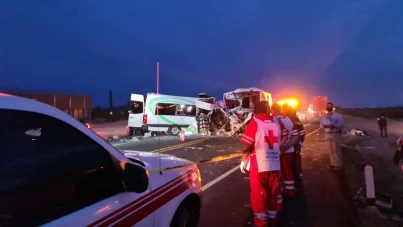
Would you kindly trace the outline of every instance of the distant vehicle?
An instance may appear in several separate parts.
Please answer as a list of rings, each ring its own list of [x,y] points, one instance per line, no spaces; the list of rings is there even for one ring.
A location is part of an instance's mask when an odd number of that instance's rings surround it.
[[[199,169],[189,161],[168,155],[133,151],[120,152],[81,123],[62,111],[48,105],[32,100],[0,93],[0,142],[2,146],[0,164],[0,180],[1,196],[0,211],[8,215],[0,217],[0,225],[5,227],[14,226],[105,226],[164,227],[197,226],[200,217],[201,191],[201,179]],[[157,172],[160,166],[167,168],[178,165],[189,165],[186,167]]]
[[[328,97],[326,96],[315,96],[312,101],[311,112],[315,115],[322,115],[327,113],[326,109],[326,105],[328,102]]]
[[[198,123],[196,117],[200,109],[210,111],[214,110],[217,106],[214,98],[210,97],[203,98],[178,96],[148,93],[144,103],[144,96],[139,94],[131,94],[131,98],[128,125],[128,135],[142,135],[147,132],[164,132],[174,136],[180,135],[179,134],[182,129],[186,132],[194,134],[198,134]]]

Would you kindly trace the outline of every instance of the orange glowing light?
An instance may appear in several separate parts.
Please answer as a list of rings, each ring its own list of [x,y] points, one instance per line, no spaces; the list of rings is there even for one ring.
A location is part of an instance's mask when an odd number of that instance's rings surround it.
[[[277,103],[282,106],[282,105],[287,104],[292,108],[296,108],[297,107],[299,103],[297,99],[293,98],[289,98],[289,99],[282,100],[278,100]]]

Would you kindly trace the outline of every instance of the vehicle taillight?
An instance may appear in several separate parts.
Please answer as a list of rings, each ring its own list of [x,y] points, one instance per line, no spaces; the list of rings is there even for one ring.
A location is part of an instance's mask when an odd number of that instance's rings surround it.
[[[197,183],[200,189],[201,187],[201,183],[202,185],[201,179],[202,181],[200,172],[198,168],[194,168],[191,174],[191,178],[193,186],[195,186]]]
[[[146,113],[143,117],[143,123],[144,125],[147,124],[148,120]]]

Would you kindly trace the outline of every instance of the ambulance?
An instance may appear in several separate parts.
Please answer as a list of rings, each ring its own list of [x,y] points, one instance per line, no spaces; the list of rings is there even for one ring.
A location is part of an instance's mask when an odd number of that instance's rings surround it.
[[[187,133],[192,134],[198,134],[198,123],[196,117],[199,110],[211,111],[218,107],[215,103],[215,99],[212,97],[207,98],[195,97],[176,96],[152,93],[148,93],[146,98],[140,94],[131,94],[129,115],[128,120],[128,135],[141,135],[146,132],[163,132],[175,136],[179,135],[180,131],[183,130]]]
[[[197,226],[200,217],[201,197],[201,179],[199,169],[189,161],[169,155],[135,151],[119,151],[81,123],[59,109],[28,99],[0,93],[0,198],[0,227],[17,226],[64,226],[68,227],[95,226],[173,227],[182,226]],[[187,164],[184,168],[169,169],[171,167]]]

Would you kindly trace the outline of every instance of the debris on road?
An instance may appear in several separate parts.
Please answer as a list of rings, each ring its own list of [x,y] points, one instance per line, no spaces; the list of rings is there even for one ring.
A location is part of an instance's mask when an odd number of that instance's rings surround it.
[[[391,210],[393,206],[393,199],[389,196],[384,194],[378,193],[376,193],[375,200],[375,206],[382,209],[386,209]],[[361,187],[353,197],[353,202],[354,202],[360,205],[369,205],[368,200],[366,194],[366,190],[362,188]]]
[[[200,150],[204,149],[201,147],[185,147],[185,149],[199,150]]]
[[[352,201],[356,204],[357,212],[360,217],[363,226],[373,227],[384,226],[402,226],[403,220],[403,198],[399,199],[403,189],[402,185],[400,184],[402,175],[394,168],[393,163],[388,163],[388,157],[393,156],[395,146],[384,146],[385,142],[391,145],[391,140],[377,139],[379,138],[368,139],[378,131],[377,125],[373,125],[368,119],[346,118],[345,121],[350,121],[354,128],[347,132],[343,146],[343,155],[345,159],[345,167],[348,174],[349,187],[358,193],[352,196]],[[383,193],[375,193],[375,199],[369,200],[366,195],[366,190],[362,186],[364,182],[364,166],[371,165],[374,169],[374,180],[376,191],[382,191]]]
[[[358,128],[354,129],[353,129],[347,132],[347,135],[351,136],[364,137],[371,137],[371,134],[369,132],[362,130],[361,130]]]

